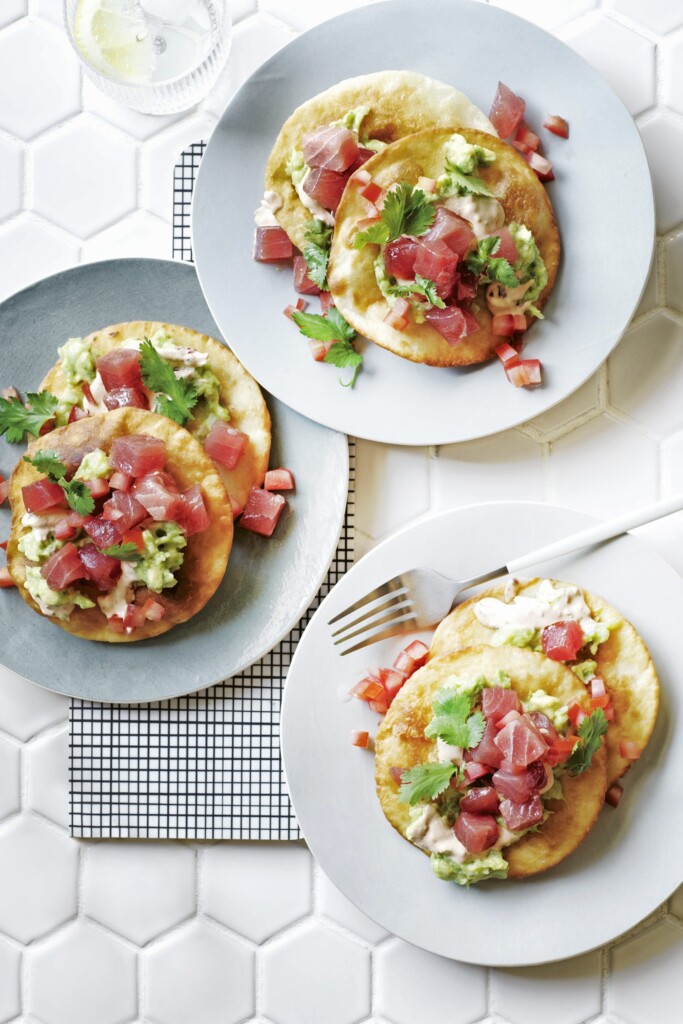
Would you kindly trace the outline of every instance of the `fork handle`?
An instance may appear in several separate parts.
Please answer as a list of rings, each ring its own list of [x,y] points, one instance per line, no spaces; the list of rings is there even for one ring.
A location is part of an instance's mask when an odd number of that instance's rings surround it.
[[[608,521],[598,523],[584,530],[508,562],[507,566],[508,572],[512,575],[535,564],[557,558],[583,548],[611,539],[636,527],[646,524],[683,509],[683,494],[679,494],[636,510],[632,510]]]

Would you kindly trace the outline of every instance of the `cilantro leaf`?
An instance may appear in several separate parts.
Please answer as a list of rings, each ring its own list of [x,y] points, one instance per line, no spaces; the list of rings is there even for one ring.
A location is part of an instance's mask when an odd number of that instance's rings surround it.
[[[324,361],[332,364],[340,368],[348,367],[352,369],[353,373],[350,379],[346,382],[339,380],[343,387],[353,387],[362,366],[363,360],[363,356],[357,352],[349,340],[335,342],[331,347],[324,357]]]
[[[458,187],[461,194],[471,194],[495,198],[495,194],[493,193],[482,179],[474,175],[466,175],[447,160],[446,165],[446,172]]]
[[[566,762],[566,766],[572,776],[580,775],[591,766],[593,756],[602,744],[602,737],[607,733],[607,720],[603,709],[595,709],[589,716],[582,721],[577,730],[581,743],[577,745]]]
[[[325,316],[318,314],[308,314],[294,310],[291,316],[299,328],[301,333],[307,337],[324,342],[351,341],[356,335],[355,329],[351,327],[335,307],[331,307]]]
[[[71,509],[78,514],[84,516],[89,515],[94,511],[95,505],[93,497],[83,481],[73,479],[67,483],[61,478],[59,482],[63,489],[68,503]]]
[[[507,259],[494,257],[500,247],[501,241],[499,236],[489,236],[478,241],[477,251],[469,254],[465,261],[469,270],[478,277],[485,273],[489,282],[498,282],[509,288],[517,287],[520,283],[511,265]]]
[[[312,218],[305,227],[305,237],[307,241],[323,249],[329,250],[331,245],[332,229],[321,220],[317,218]]]
[[[323,291],[329,291],[327,279],[327,271],[329,260],[329,249],[325,249],[317,244],[313,243],[304,248],[303,255],[308,267],[308,277]]]
[[[402,285],[396,284],[391,287],[391,293],[401,297],[409,297],[416,294],[425,296],[430,304],[438,308],[445,308],[445,303],[438,295],[436,291],[436,282],[417,274],[414,282],[407,285]]]
[[[103,553],[111,557],[116,558],[122,561],[135,562],[141,560],[141,554],[137,545],[132,542],[110,546],[110,547],[103,549]]]
[[[472,714],[472,700],[470,695],[464,692],[440,690],[433,704],[435,716],[425,729],[425,736],[432,738],[438,737],[451,745],[469,749],[475,746],[480,742],[485,726],[484,715],[480,710]]]
[[[171,365],[159,355],[149,339],[145,339],[140,348],[140,364],[143,382],[148,388],[156,393],[155,411],[183,425],[193,417],[192,411],[198,400],[196,386],[190,380],[176,377]]]
[[[454,774],[460,771],[459,767],[453,764],[445,764],[429,762],[412,767],[403,772],[401,784],[399,790],[399,800],[412,805],[425,801],[433,799],[445,790]]]
[[[383,244],[405,235],[419,236],[425,233],[431,225],[436,215],[435,207],[422,190],[415,188],[406,181],[386,194],[379,223],[372,225],[366,230],[357,234],[354,241],[354,248],[361,249],[368,243]]]
[[[8,443],[21,443],[25,432],[37,437],[41,429],[49,420],[53,418],[58,404],[58,399],[47,391],[39,393],[27,393],[25,406],[19,398],[0,399],[0,436],[6,433]]]
[[[55,482],[60,480],[66,476],[67,472],[67,468],[59,459],[58,453],[55,450],[49,449],[37,451],[33,456],[24,455],[23,460],[32,465],[38,470],[46,475]]]

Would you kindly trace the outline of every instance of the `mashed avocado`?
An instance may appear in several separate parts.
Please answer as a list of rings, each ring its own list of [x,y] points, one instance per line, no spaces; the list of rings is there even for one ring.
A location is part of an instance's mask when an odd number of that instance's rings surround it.
[[[108,457],[104,451],[98,448],[89,453],[84,456],[78,469],[74,475],[74,479],[85,480],[92,480],[96,479],[107,478],[112,474],[113,470]]]
[[[608,627],[605,624],[596,622],[592,630],[584,633],[583,637],[585,645],[589,646],[591,653],[595,654],[600,645],[608,640],[610,632]]]
[[[549,694],[541,688],[532,692],[529,698],[523,702],[523,708],[525,712],[541,712],[549,718],[558,731],[562,731],[567,728],[568,722],[567,707],[561,704],[560,700],[556,697]]]
[[[464,174],[469,175],[474,173],[480,164],[487,165],[493,163],[496,158],[494,153],[488,149],[475,144],[468,143],[464,137],[458,133],[454,133],[444,145],[444,152],[446,167],[450,166]]]
[[[519,256],[512,267],[521,284],[531,280],[533,284],[524,295],[524,301],[535,302],[547,284],[548,276],[546,268],[531,231],[523,225],[512,221],[508,226],[516,246]],[[532,306],[528,311],[534,315],[540,316],[539,312]]]
[[[69,618],[74,606],[82,608],[90,608],[95,607],[94,601],[70,587],[60,591],[55,591],[49,588],[41,573],[40,568],[36,566],[26,568],[26,588],[44,613],[59,618]]]
[[[302,151],[296,148],[291,151],[290,156],[285,168],[286,172],[291,179],[295,188],[301,184],[308,170],[308,166],[305,164]]]
[[[369,113],[371,108],[365,104],[349,111],[336,121],[331,122],[332,127],[338,127],[345,128],[359,134],[362,122]]]
[[[472,884],[488,879],[495,878],[502,879],[507,878],[508,870],[508,865],[502,853],[496,849],[482,856],[465,863],[459,864],[447,855],[434,853],[430,857],[433,872],[439,879],[454,882],[459,885],[468,887]]]
[[[587,683],[595,676],[597,667],[597,662],[590,660],[571,666],[574,672],[582,682]]]
[[[81,338],[70,338],[58,351],[61,360],[63,373],[67,381],[71,384],[77,384],[85,381],[89,382],[93,380],[96,374],[95,359],[87,342]]]
[[[160,522],[142,532],[145,549],[136,565],[136,580],[143,582],[149,589],[158,593],[163,589],[175,586],[177,581],[173,573],[181,567],[184,559],[183,551],[187,543],[186,536],[178,524],[174,522]]]
[[[491,640],[491,646],[498,646],[508,645],[522,648],[527,647],[533,649],[540,649],[540,645],[539,630],[531,628],[501,628],[496,630]]]
[[[19,551],[24,555],[27,560],[38,563],[42,563],[63,546],[64,542],[56,539],[53,534],[46,538],[42,538],[39,532],[35,530],[31,530],[25,534],[19,539],[18,546]]]

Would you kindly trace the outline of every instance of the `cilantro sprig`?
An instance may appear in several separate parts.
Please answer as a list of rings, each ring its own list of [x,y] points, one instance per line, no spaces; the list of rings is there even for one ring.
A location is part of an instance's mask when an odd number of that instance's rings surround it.
[[[483,736],[485,721],[482,711],[472,712],[472,696],[464,692],[443,689],[438,692],[433,703],[434,717],[425,729],[425,735],[430,738],[440,738],[447,744],[467,749],[477,746]]]
[[[6,433],[7,441],[11,443],[17,443],[22,442],[25,432],[37,437],[45,424],[53,419],[58,405],[58,399],[47,391],[39,393],[26,393],[26,404],[22,403],[21,399],[14,397],[8,399],[0,398],[0,436]]]
[[[452,180],[456,184],[461,195],[468,194],[477,195],[486,197],[495,198],[495,195],[481,178],[472,174],[466,174],[449,161],[446,161],[446,173]]]
[[[353,244],[356,249],[363,249],[366,244],[385,244],[404,235],[419,236],[426,232],[434,220],[436,213],[434,204],[426,196],[423,190],[417,188],[403,181],[394,189],[386,194],[380,220],[364,231],[357,233]]]
[[[305,237],[307,241],[321,248],[329,250],[331,244],[332,232],[332,228],[318,218],[312,218],[305,227]]]
[[[140,365],[143,382],[151,390],[155,392],[155,411],[173,420],[182,426],[193,417],[192,409],[196,406],[199,397],[195,385],[191,380],[177,377],[171,365],[159,355],[150,340],[146,338],[140,348]]]
[[[517,287],[520,283],[511,265],[507,259],[496,257],[496,253],[500,250],[501,240],[499,236],[488,236],[478,240],[477,251],[469,254],[465,261],[469,270],[477,276],[485,274],[490,282],[497,282],[509,288]]]
[[[415,295],[423,295],[431,305],[441,309],[445,308],[445,303],[438,295],[436,289],[436,282],[417,274],[414,281],[407,285],[401,285],[397,284],[391,288],[392,293],[400,297],[409,297]]]
[[[350,368],[354,371],[349,381],[340,381],[344,387],[353,387],[362,366],[363,358],[351,343],[356,336],[356,331],[344,318],[335,307],[331,307],[326,315],[304,313],[297,311],[292,311],[292,318],[303,335],[314,340],[333,343],[323,360],[340,368]]]
[[[66,480],[68,470],[65,464],[60,461],[58,453],[51,449],[36,452],[33,456],[24,456],[22,460],[32,465],[39,471],[43,473],[53,482],[59,484],[63,491],[69,507],[78,514],[84,516],[89,515],[94,511],[95,502],[84,482],[76,479]]]
[[[317,218],[310,220],[305,229],[305,236],[309,244],[303,249],[303,255],[308,267],[308,277],[323,291],[328,291],[327,273],[331,243],[332,229]]]
[[[138,562],[141,558],[141,554],[137,545],[131,542],[114,545],[107,548],[103,549],[103,553],[109,556],[121,560],[119,561]]]
[[[433,799],[443,792],[448,786],[453,776],[461,771],[459,766],[452,764],[428,762],[415,766],[403,772],[398,796],[401,801],[412,805]]]
[[[602,739],[608,728],[606,716],[602,709],[594,709],[591,714],[582,721],[577,730],[580,741],[566,762],[566,766],[571,775],[576,776],[581,774],[590,767],[594,755],[599,749],[602,744]]]

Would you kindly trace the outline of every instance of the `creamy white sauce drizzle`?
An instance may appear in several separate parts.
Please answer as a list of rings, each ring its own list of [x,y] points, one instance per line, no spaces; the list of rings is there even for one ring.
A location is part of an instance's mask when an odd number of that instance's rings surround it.
[[[31,596],[40,609],[43,615],[54,617],[65,620],[68,619],[76,606],[72,603],[52,606],[47,604],[38,596],[31,593]]]
[[[456,764],[462,763],[463,757],[463,748],[448,744],[438,736],[436,743],[436,761],[442,763],[450,762]]]
[[[160,357],[171,362],[178,362],[189,368],[205,366],[208,360],[208,354],[190,347],[177,345],[172,342],[153,343],[155,349]],[[122,347],[139,351],[143,343],[143,339],[128,339]]]
[[[303,205],[311,212],[313,216],[330,226],[335,226],[335,217],[333,213],[327,210],[320,204],[304,191],[303,187],[311,169],[307,168],[306,172],[299,183],[294,186],[298,196]]]
[[[556,622],[572,620],[578,622],[584,633],[592,633],[595,624],[581,590],[572,584],[554,586],[553,581],[545,579],[539,584],[535,595],[519,594],[511,602],[507,603],[496,598],[484,598],[474,604],[474,614],[481,624],[492,629],[541,629]]]
[[[107,393],[100,374],[98,370],[94,379],[89,385],[93,400],[92,402],[86,397],[84,397],[83,408],[91,414],[104,413],[108,411],[103,399]]]
[[[497,199],[488,197],[467,195],[463,196],[454,195],[444,200],[443,205],[448,209],[469,222],[476,236],[480,238],[491,234],[504,225],[505,221],[505,213],[502,205]]]
[[[42,516],[32,513],[25,513],[22,517],[21,521],[22,525],[32,530],[40,542],[47,540],[48,536],[53,533],[54,526],[67,514],[66,510],[60,512],[48,513]]]
[[[270,190],[266,190],[254,215],[255,226],[259,227],[278,226],[278,222],[275,216],[276,211],[282,206],[283,202],[281,196],[276,191]]]
[[[406,837],[418,847],[429,852],[446,854],[457,863],[462,864],[468,856],[466,849],[460,842],[447,822],[438,812],[433,804],[427,804],[419,818],[412,822],[406,831]]]
[[[492,315],[500,313],[525,313],[531,303],[523,301],[524,296],[534,282],[530,280],[513,288],[508,288],[498,282],[490,283],[485,294],[488,308]]]
[[[136,571],[135,564],[130,562],[122,562],[122,573],[115,587],[109,593],[97,598],[97,602],[104,615],[108,618],[115,616],[123,618],[126,612],[127,605],[132,602],[134,594],[132,584],[136,577]]]

